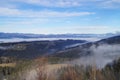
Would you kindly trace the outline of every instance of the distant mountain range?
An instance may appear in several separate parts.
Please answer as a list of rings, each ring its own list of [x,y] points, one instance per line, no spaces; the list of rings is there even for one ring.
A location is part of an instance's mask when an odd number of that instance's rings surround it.
[[[92,42],[88,42],[84,40],[62,40],[46,41],[36,41],[24,42],[20,42],[4,43],[0,43],[0,56],[13,56],[19,58],[35,58],[41,56],[51,56],[55,57],[72,58],[79,58],[85,56],[93,55],[94,50],[95,50],[99,49],[100,47],[101,51],[98,50],[98,52],[99,52],[106,51],[105,53],[107,52],[110,53],[115,51],[119,52],[120,48],[119,50],[120,44],[119,46],[120,42],[120,36],[115,36],[113,37],[112,37],[100,40],[101,41]],[[110,50],[114,49],[114,48],[116,49],[114,50],[110,52],[111,51],[106,50],[106,48],[110,48]],[[115,46],[114,45],[116,46],[117,44],[117,48],[113,47]],[[105,47],[103,48],[101,49],[101,47]],[[94,48],[96,49],[93,50],[93,48]]]
[[[69,40],[63,40],[47,41],[35,41],[25,42],[21,42],[5,43],[0,43],[0,56],[13,57],[26,59],[30,59],[37,58],[37,57],[50,55],[57,52],[65,49],[72,46],[72,47],[77,45],[79,44],[86,43],[86,41],[84,40],[71,40],[67,39]]]
[[[114,60],[118,60],[120,57],[120,36],[115,36],[113,37],[112,37],[100,40],[101,41],[91,42],[85,43],[72,47],[66,49],[61,51],[59,51],[51,55],[48,56],[63,58],[68,58],[73,60],[69,63],[74,64],[75,64],[92,65],[90,64],[94,65],[95,63],[97,67],[102,68],[108,64],[109,63],[113,62]]]
[[[4,39],[17,38],[88,38],[93,37],[100,38],[104,38],[113,36],[118,35],[118,33],[114,34],[115,33],[100,34],[47,34],[49,35],[41,34],[31,34],[17,33],[6,33],[0,32],[0,39]]]
[[[107,64],[119,58],[120,58],[120,35],[118,36],[116,36],[107,38],[97,41],[93,42],[89,42],[84,40],[69,40],[71,39],[63,40],[41,41],[30,41],[18,42],[4,43],[0,43],[0,57],[14,57],[18,59],[34,59],[45,56],[48,57],[53,57],[69,59],[73,60],[71,62],[72,64],[76,63],[80,64],[78,63],[89,64],[87,65],[94,63],[98,64],[99,67],[103,67]],[[76,61],[78,62],[73,62]]]
[[[71,47],[63,51],[62,51],[55,53],[56,54],[52,56],[63,57],[74,58],[78,58],[82,56],[84,56],[91,55],[93,52],[94,51],[90,49],[94,48],[97,49],[102,46],[105,48],[103,49],[104,51],[107,47],[110,48],[111,51],[114,47],[115,46],[117,45],[119,47],[115,48],[119,50],[119,54],[120,53],[120,49],[117,48],[120,47],[120,36],[113,36],[115,37],[111,37],[104,39],[94,42],[90,42],[83,44],[73,47]],[[115,52],[113,51],[112,51],[110,52]],[[102,53],[102,48],[101,51]],[[111,47],[108,47],[109,46]],[[109,55],[109,52],[108,53]]]

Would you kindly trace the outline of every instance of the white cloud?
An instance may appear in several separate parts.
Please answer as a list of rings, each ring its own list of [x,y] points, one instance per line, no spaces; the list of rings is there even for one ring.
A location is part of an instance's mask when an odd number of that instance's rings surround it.
[[[17,9],[4,8],[0,7],[0,16],[14,16],[17,15],[15,16],[21,15],[21,12]]]
[[[38,11],[28,10],[22,10],[16,9],[6,8],[2,8],[1,6],[0,11],[0,16],[4,16],[15,17],[68,17],[81,16],[96,14],[93,12],[65,12],[51,11],[46,10],[42,11]]]
[[[17,0],[18,2],[22,2],[30,4],[40,5],[41,6],[54,7],[70,7],[81,6],[81,5],[80,1],[82,0],[55,0],[57,1],[53,0]],[[16,0],[14,0],[14,1],[15,1]]]
[[[120,0],[106,0],[107,1],[103,1],[101,4],[101,6],[103,6],[105,8],[111,8],[109,9],[113,8],[112,9],[116,8],[120,8]]]
[[[70,7],[85,7],[89,8],[89,7],[104,8],[113,8],[120,7],[120,0],[1,0],[0,2],[0,6],[5,7],[6,6],[10,7],[14,7],[19,6],[19,7],[23,6],[18,3],[23,3],[33,5],[41,6],[46,7],[50,7],[54,8],[55,7],[63,7],[61,8]]]
[[[73,7],[84,8],[92,8],[90,7],[97,8],[103,8],[101,9],[105,8],[108,9],[106,8],[112,9],[116,8],[120,8],[120,0],[1,0],[0,3],[0,7],[7,7],[11,8],[22,7],[23,2],[24,4],[28,4],[33,5],[38,7],[41,6],[44,8],[48,8],[49,7],[53,8],[57,7],[62,8],[68,8],[69,6],[69,8]]]
[[[119,6],[120,8],[119,4],[120,6],[120,0],[55,0],[57,1],[53,0],[16,0],[18,1],[26,3],[31,4],[42,6],[49,7],[83,7],[90,6],[103,8],[104,7],[109,8],[113,8],[114,6],[114,8]]]
[[[16,20],[18,19],[10,20],[5,20],[5,22],[2,22],[3,24],[7,26],[11,25],[9,26],[13,25],[12,26],[22,25],[26,26],[24,25],[28,26],[32,26],[35,25],[33,26],[46,23],[50,20],[42,18],[30,18],[28,19],[24,19],[18,20],[20,19]],[[1,23],[1,22],[0,22],[0,23]]]

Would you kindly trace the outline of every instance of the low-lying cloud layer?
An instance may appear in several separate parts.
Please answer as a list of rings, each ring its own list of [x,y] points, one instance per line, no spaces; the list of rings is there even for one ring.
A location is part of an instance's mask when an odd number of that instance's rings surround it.
[[[113,61],[114,60],[118,59],[119,57],[120,59],[120,44],[116,45],[112,45],[104,44],[102,45],[101,45],[97,47],[95,45],[91,46],[89,50],[92,52],[92,55],[84,57],[82,57],[72,62],[73,64],[76,63],[82,65],[80,64],[87,65],[93,65],[94,66],[95,65],[99,68],[104,68],[102,67],[107,66],[105,65]]]

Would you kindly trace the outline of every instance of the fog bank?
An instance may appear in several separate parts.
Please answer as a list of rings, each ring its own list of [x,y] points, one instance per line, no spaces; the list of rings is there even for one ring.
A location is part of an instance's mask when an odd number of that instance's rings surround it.
[[[92,55],[88,55],[80,58],[73,61],[72,60],[72,64],[77,64],[81,65],[81,64],[85,66],[88,65],[95,65],[99,68],[102,68],[107,64],[111,62],[116,59],[120,58],[120,44],[115,45],[101,44],[101,45],[97,47],[94,45],[89,48],[89,52],[90,51]]]

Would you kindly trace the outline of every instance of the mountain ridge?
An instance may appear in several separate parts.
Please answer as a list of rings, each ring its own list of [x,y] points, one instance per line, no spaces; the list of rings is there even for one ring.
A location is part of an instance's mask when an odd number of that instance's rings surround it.
[[[85,56],[93,54],[92,53],[90,49],[93,45],[95,48],[96,48],[102,45],[116,45],[120,44],[120,35],[112,37],[111,37],[104,39],[103,39],[99,41],[94,42],[90,42],[80,45],[70,48],[66,49],[66,50],[55,53],[56,54],[52,56],[61,57],[66,58],[64,57],[71,58],[78,58],[82,56]]]
[[[85,38],[93,37],[97,37],[100,38],[98,37],[103,38],[114,36],[119,34],[112,33],[100,34],[37,34],[23,33],[6,33],[0,32],[0,39],[4,39],[15,38],[80,38],[78,37]]]

